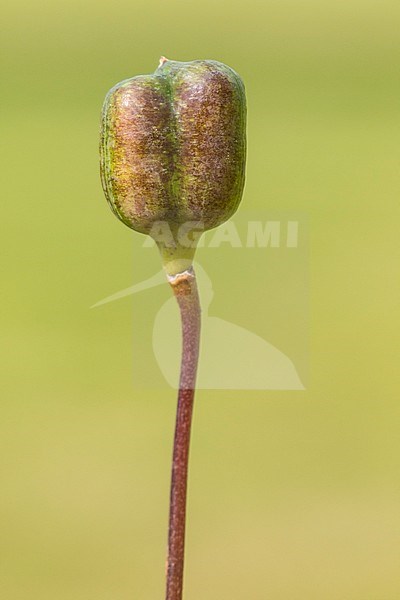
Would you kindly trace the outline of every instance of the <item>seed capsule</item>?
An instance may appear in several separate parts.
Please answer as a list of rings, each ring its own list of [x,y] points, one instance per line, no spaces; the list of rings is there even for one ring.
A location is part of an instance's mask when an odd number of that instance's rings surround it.
[[[107,199],[115,214],[127,225],[137,231],[155,236],[155,225],[161,222],[169,224],[174,239],[168,253],[168,258],[184,253],[176,234],[180,226],[188,222],[198,222],[201,229],[206,230],[217,226],[229,218],[236,210],[241,199],[245,176],[246,137],[246,104],[244,86],[239,76],[228,66],[213,60],[198,60],[190,62],[170,61],[163,57],[154,74],[133,77],[118,84],[107,93],[103,108],[100,149],[102,186]],[[166,243],[156,239],[162,251]]]

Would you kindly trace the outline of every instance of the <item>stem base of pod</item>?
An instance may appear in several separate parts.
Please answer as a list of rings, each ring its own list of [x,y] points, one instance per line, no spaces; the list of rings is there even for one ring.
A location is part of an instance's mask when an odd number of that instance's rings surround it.
[[[158,247],[161,255],[163,267],[172,286],[174,281],[170,279],[176,277],[186,272],[190,273],[194,257],[196,250],[196,246],[192,247],[191,246],[167,245],[163,243],[157,242]]]

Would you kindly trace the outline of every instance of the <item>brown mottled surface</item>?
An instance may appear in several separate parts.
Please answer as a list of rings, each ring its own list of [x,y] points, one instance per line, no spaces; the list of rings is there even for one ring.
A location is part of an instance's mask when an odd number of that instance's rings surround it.
[[[208,63],[179,70],[173,78],[174,94],[173,110],[176,118],[178,162],[181,180],[180,190],[182,202],[191,217],[205,222],[207,229],[215,226],[226,220],[236,209],[241,197],[244,181],[244,154],[245,150],[244,129],[244,98],[234,80],[214,65]]]
[[[244,87],[239,77],[232,69],[215,61],[197,61],[182,63],[163,59],[154,75],[135,77],[119,84],[109,92],[104,103],[101,139],[101,168],[103,187],[111,207],[121,220],[134,229],[148,233],[154,221],[167,220],[173,227],[187,221],[202,221],[207,229],[222,223],[236,210],[241,198],[244,182],[245,156],[246,152],[245,125],[246,110]]]
[[[103,135],[106,139],[108,153],[102,158],[103,163],[108,162],[108,170],[104,164],[103,171],[107,180],[106,193],[118,214],[122,216],[124,221],[135,229],[146,230],[156,217],[160,220],[168,218],[171,212],[170,193],[170,177],[174,155],[170,130],[171,116],[171,108],[165,93],[165,85],[162,80],[148,76],[135,78],[127,84],[117,88],[110,98],[107,110],[108,122]]]

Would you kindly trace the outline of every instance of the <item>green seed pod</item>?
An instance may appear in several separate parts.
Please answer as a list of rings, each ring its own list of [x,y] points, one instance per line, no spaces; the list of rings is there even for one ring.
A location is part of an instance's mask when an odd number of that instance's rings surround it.
[[[245,176],[246,134],[246,104],[244,86],[239,76],[228,66],[212,60],[198,60],[190,62],[170,61],[163,58],[154,74],[133,77],[118,84],[110,90],[106,97],[103,108],[100,149],[102,183],[105,195],[113,211],[127,225],[134,230],[151,235],[159,245],[165,263],[171,263],[167,270],[174,274],[184,266],[182,260],[191,261],[195,251],[196,240],[192,235],[194,231],[204,231],[220,225],[235,212],[241,200]],[[172,237],[166,236],[165,223]]]

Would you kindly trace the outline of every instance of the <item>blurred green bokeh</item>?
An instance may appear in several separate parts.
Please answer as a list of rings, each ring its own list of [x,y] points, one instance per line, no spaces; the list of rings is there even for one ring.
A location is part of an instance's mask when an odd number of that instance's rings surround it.
[[[171,388],[138,391],[130,378],[135,342],[150,327],[161,300],[170,297],[167,287],[146,295],[146,312],[135,313],[132,297],[93,311],[88,308],[103,297],[153,274],[160,267],[157,252],[142,252],[142,239],[112,217],[99,184],[97,147],[100,108],[106,91],[120,79],[155,70],[160,54],[179,60],[213,58],[233,66],[245,80],[249,104],[247,181],[243,205],[251,210],[302,211],[308,214],[310,229],[310,279],[309,386],[306,392],[199,392],[197,400],[192,444],[185,588],[187,600],[399,600],[398,568],[400,556],[398,351],[399,186],[400,4],[392,0],[270,0],[182,2],[47,0],[9,3],[2,8],[3,75],[1,96],[2,166],[2,364],[0,590],[6,600],[151,600],[163,597],[170,461],[176,397]],[[217,286],[212,312],[255,331],[263,305],[248,292],[258,275],[268,296],[268,273],[228,260],[208,265]]]

